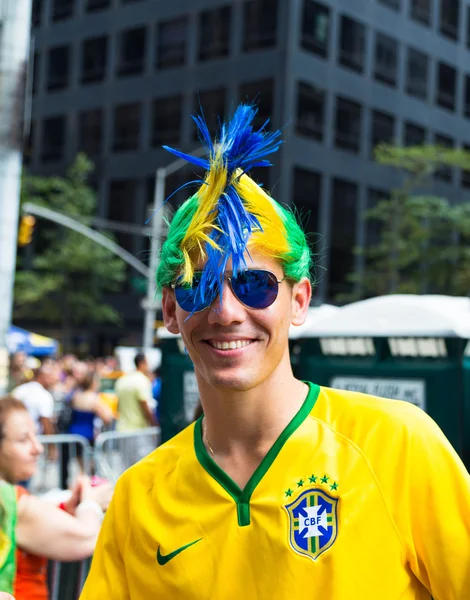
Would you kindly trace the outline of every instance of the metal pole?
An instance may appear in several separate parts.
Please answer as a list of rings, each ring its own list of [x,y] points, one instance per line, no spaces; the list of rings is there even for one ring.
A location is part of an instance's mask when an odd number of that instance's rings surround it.
[[[153,209],[151,242],[149,271],[147,285],[147,293],[144,305],[145,314],[143,338],[143,349],[147,350],[153,347],[154,331],[154,326],[158,309],[160,304],[156,297],[156,280],[155,278],[160,248],[160,240],[162,225],[162,216],[159,212],[163,205],[165,197],[165,180],[167,172],[166,168],[158,168],[156,172],[156,180]]]
[[[30,36],[30,25],[32,0],[0,0],[0,395],[6,392],[8,381],[8,352],[7,337],[11,322],[14,278],[16,263],[16,251],[22,163],[23,129],[22,124],[24,115],[25,89]]]

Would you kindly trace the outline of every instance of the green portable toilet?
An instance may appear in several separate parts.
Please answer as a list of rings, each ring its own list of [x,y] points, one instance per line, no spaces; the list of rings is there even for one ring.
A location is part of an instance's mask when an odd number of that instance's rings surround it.
[[[162,352],[161,369],[160,367],[162,385],[159,403],[159,411],[162,443],[167,441],[192,422],[199,397],[196,379],[192,362],[186,352],[181,336],[171,334],[164,328],[159,328],[156,333],[159,340],[159,346]]]
[[[310,331],[291,341],[291,352],[295,356],[294,369],[297,377],[326,386],[363,392],[384,397],[409,401],[426,411],[438,424],[468,466],[470,455],[470,360],[463,357],[470,334],[470,299],[442,296],[389,295],[353,303],[340,309],[331,316],[318,322]]]

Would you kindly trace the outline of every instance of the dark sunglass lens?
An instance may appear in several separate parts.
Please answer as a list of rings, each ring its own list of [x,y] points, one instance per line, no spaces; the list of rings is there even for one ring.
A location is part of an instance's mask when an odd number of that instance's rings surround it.
[[[200,281],[201,281],[202,273],[196,272],[193,278],[192,285],[180,284],[175,286],[175,297],[180,307],[187,312],[197,312],[205,309],[212,303],[214,298],[210,295],[212,297],[206,297],[202,303],[200,296],[197,292]]]
[[[232,278],[232,288],[235,294],[242,303],[249,307],[256,309],[261,309],[269,307],[276,300],[278,293],[278,285],[276,277],[270,272],[262,270],[246,270],[237,274],[237,276]]]

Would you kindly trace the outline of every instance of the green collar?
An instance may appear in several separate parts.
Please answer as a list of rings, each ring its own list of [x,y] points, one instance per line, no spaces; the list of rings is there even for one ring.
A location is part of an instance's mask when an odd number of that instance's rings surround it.
[[[196,421],[194,431],[194,443],[196,456],[202,466],[232,497],[235,501],[237,506],[238,522],[239,526],[246,526],[250,524],[250,499],[255,489],[271,466],[286,442],[305,420],[312,410],[320,392],[320,386],[306,382],[310,389],[306,399],[297,413],[285,428],[268,452],[247,483],[243,490],[217,465],[207,452],[202,439],[202,416]]]

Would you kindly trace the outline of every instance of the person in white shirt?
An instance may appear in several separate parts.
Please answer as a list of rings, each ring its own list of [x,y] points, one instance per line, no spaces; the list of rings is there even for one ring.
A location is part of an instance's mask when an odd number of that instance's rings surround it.
[[[54,412],[54,399],[50,391],[58,381],[58,371],[55,365],[49,363],[42,365],[36,369],[33,379],[29,382],[20,385],[12,391],[12,395],[24,403],[36,426],[36,432],[48,435],[55,433],[55,427],[52,419]]]

